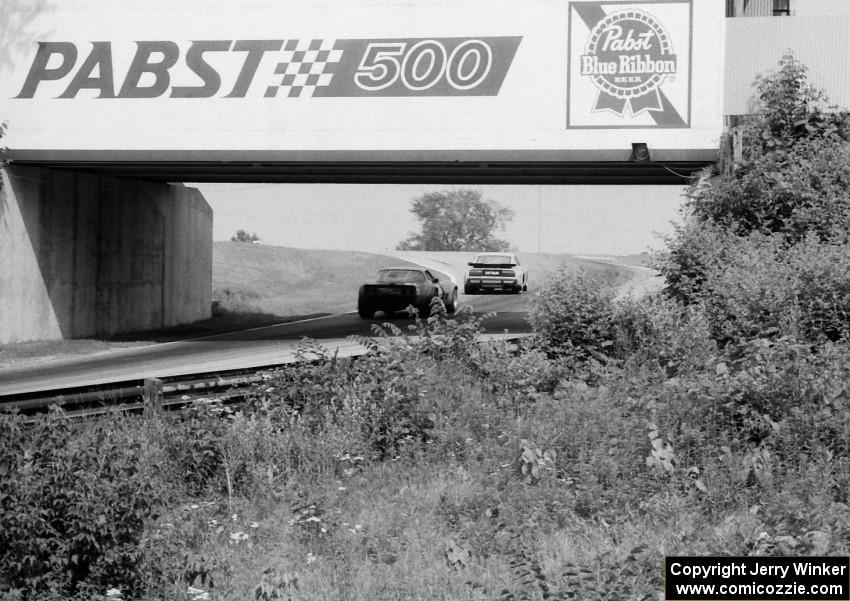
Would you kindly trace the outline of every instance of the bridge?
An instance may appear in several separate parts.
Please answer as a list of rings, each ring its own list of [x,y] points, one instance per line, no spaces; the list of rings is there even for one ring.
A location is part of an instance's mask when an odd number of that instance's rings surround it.
[[[164,327],[206,318],[210,313],[212,212],[200,193],[180,182],[551,184],[684,184],[691,173],[715,161],[726,116],[744,113],[752,91],[739,83],[773,66],[791,42],[812,54],[821,54],[820,22],[762,17],[730,19],[724,3],[713,0],[606,2],[595,0],[466,0],[454,3],[431,0],[302,1],[293,9],[265,0],[148,0],[117,5],[107,0],[7,0],[0,9],[0,119],[9,120],[0,204],[0,342],[93,336]]]

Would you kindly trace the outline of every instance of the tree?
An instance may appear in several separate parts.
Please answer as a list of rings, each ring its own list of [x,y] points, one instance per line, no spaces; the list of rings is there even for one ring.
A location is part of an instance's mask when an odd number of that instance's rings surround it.
[[[779,62],[779,70],[757,80],[759,118],[734,129],[731,133],[742,140],[741,161],[728,173],[706,185],[704,181],[689,188],[686,206],[699,222],[712,221],[740,236],[756,231],[783,234],[793,242],[813,233],[824,241],[846,236],[850,226],[850,146],[847,142],[850,132],[847,111],[827,110],[825,94],[808,83],[806,67],[790,55]]]
[[[741,142],[736,161],[717,175],[706,171],[687,189],[683,223],[668,240],[668,252],[661,266],[668,294],[680,301],[703,306],[716,339],[724,343],[761,336],[788,336],[814,341],[824,337],[834,340],[850,335],[850,241],[850,123],[847,112],[826,106],[825,95],[808,84],[805,66],[787,55],[779,62],[780,69],[756,81],[760,114],[729,132]]]
[[[254,233],[250,233],[244,230],[240,229],[236,233],[231,239],[231,241],[244,242],[252,243],[255,242],[259,242],[260,238]]]
[[[6,135],[6,131],[8,127],[8,124],[6,121],[0,122],[0,140]],[[0,167],[6,166],[3,157],[6,151],[6,148],[0,145]]]
[[[502,230],[513,217],[513,211],[489,199],[483,199],[480,191],[464,189],[430,192],[414,199],[411,210],[420,222],[422,233],[412,235],[397,245],[397,250],[444,251],[465,251],[470,252],[503,251],[510,250],[509,242],[494,238],[494,232]]]
[[[789,55],[779,61],[779,70],[756,80],[758,117],[730,131],[730,135],[739,136],[743,146],[738,162],[715,178],[704,174],[687,189],[683,223],[668,242],[669,253],[663,269],[669,293],[690,303],[699,293],[709,267],[728,263],[727,250],[734,246],[730,237],[746,237],[757,233],[767,236],[778,236],[787,247],[812,236],[826,244],[846,244],[850,236],[850,129],[847,112],[827,108],[824,94],[809,84],[806,67]]]
[[[6,162],[4,158],[7,149],[3,146],[0,146],[0,170],[6,166]],[[0,124],[0,139],[2,139],[6,133],[8,125],[6,121],[2,121]],[[0,191],[3,187],[3,182],[1,177],[0,180]]]

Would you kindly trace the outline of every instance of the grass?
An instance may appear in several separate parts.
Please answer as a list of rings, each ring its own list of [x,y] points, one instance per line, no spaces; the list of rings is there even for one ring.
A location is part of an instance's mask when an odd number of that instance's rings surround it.
[[[76,513],[54,517],[110,546],[115,524],[97,522],[92,516],[142,507],[156,498],[154,516],[139,522],[143,563],[134,599],[384,601],[446,599],[497,601],[516,599],[658,599],[664,555],[847,555],[850,532],[848,440],[850,421],[843,410],[850,352],[846,345],[809,351],[789,343],[740,349],[734,360],[703,346],[699,330],[678,321],[654,341],[645,330],[635,353],[610,362],[561,360],[531,345],[515,353],[506,345],[481,347],[466,335],[477,326],[469,326],[437,321],[426,337],[386,339],[389,346],[352,361],[332,357],[274,372],[252,390],[250,402],[236,411],[210,401],[176,415],[116,416],[74,425],[53,416],[25,431],[0,416],[0,430],[9,440],[0,464],[12,466],[0,487],[12,488],[9,499],[25,496],[32,505],[3,517],[22,548],[35,549],[65,532],[33,531],[26,511],[42,516],[70,504]],[[99,593],[125,582],[117,571],[112,577],[91,575]],[[61,553],[55,560],[57,578],[63,577]],[[95,481],[102,470],[113,470],[111,478]],[[647,304],[651,316],[661,309]]]

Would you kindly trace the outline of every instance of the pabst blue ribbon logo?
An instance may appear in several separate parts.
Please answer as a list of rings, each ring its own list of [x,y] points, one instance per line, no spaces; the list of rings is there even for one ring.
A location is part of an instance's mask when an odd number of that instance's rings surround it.
[[[570,3],[569,53],[568,127],[688,127],[690,108],[690,65],[692,16],[691,0],[666,0],[662,2],[579,0]]]
[[[612,14],[598,23],[591,33],[586,53],[581,56],[581,75],[591,78],[600,91],[593,110],[606,110],[622,116],[627,107],[632,114],[639,114],[644,111],[661,111],[663,107],[658,89],[667,77],[677,72],[677,58],[673,51],[670,39],[660,23],[651,15],[641,10],[628,10]]]

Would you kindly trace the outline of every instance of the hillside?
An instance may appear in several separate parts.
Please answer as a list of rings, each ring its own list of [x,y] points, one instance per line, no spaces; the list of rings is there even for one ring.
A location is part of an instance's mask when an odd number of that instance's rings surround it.
[[[268,313],[283,316],[346,312],[354,309],[358,286],[372,278],[377,270],[388,265],[408,265],[408,261],[395,257],[355,251],[310,250],[247,243],[222,241],[213,243],[213,299],[219,303],[219,307],[234,312]],[[565,255],[537,254],[523,254],[521,258],[530,271],[532,287],[563,264],[572,269],[583,267],[590,270],[609,272],[616,281],[623,282],[630,278],[629,272],[621,267]],[[455,274],[459,277],[471,253],[402,253],[409,259],[418,255],[453,268]]]
[[[390,264],[407,265],[406,262],[376,254],[352,251],[311,250],[234,242],[213,242],[213,299],[219,301],[222,307],[235,311],[253,311],[284,316],[344,312],[354,308],[359,285],[371,278],[377,270]]]

